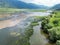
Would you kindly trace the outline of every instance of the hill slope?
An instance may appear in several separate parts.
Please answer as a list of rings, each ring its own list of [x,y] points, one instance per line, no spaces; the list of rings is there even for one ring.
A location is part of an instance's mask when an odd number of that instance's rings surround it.
[[[20,8],[27,9],[25,8],[32,9],[38,9],[38,8],[42,9],[46,9],[48,7],[43,5],[38,5],[30,3],[26,3],[21,1],[15,0],[0,0],[0,7],[7,7],[16,8]]]
[[[60,4],[56,4],[56,5],[52,7],[52,9],[59,10],[60,10]]]

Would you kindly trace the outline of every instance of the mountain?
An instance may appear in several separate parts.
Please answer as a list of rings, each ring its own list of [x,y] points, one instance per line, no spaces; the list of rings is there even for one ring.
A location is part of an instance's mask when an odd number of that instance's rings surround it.
[[[7,7],[16,8],[20,8],[27,9],[25,8],[32,9],[46,9],[48,7],[43,5],[38,5],[30,3],[26,3],[21,1],[15,0],[0,0],[0,7]]]
[[[50,9],[59,10],[60,10],[60,4],[57,4]]]

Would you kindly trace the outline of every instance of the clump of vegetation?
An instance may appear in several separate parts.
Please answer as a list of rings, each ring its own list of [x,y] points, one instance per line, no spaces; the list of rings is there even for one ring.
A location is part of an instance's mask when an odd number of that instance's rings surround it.
[[[60,40],[60,28],[58,27],[56,27],[49,30],[50,41],[51,40],[53,41]]]
[[[59,21],[58,20],[54,20],[53,23],[54,25],[58,26]]]
[[[40,28],[44,29],[44,27],[47,23],[46,19],[45,21],[44,19],[41,24],[42,27]]]
[[[39,25],[38,22],[33,22],[32,21],[31,26],[34,26]]]
[[[51,24],[48,24],[44,25],[44,30],[42,30],[46,33],[48,33],[48,29],[51,29],[53,26]]]
[[[0,8],[0,14],[1,14],[5,13],[4,14],[8,13],[9,14],[16,13],[22,11],[20,9],[10,8]]]
[[[19,37],[19,40],[16,41],[16,45],[30,45],[29,40],[33,33],[33,28],[30,24],[30,26],[28,26],[25,30],[24,34]]]
[[[57,40],[56,45],[60,45],[60,40]]]
[[[40,24],[37,22],[41,21],[41,17],[39,16],[34,16],[34,21],[31,22],[31,26],[35,26]]]
[[[31,37],[31,36],[33,33],[33,27],[31,25],[27,27],[25,33],[26,37]]]
[[[60,45],[60,11],[54,11],[56,12],[52,12],[50,16],[49,18],[49,16],[47,17],[43,20],[42,21],[41,25],[44,32],[47,33],[48,33],[50,42],[55,43],[57,44],[55,45]]]
[[[47,33],[48,33],[48,29],[52,28],[52,26],[49,22],[49,18],[46,18],[42,21],[41,26],[41,30],[42,28],[44,32]]]

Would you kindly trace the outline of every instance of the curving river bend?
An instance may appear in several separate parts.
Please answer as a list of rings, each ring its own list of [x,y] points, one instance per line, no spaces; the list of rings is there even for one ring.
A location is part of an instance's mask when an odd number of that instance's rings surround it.
[[[29,25],[33,18],[29,18],[32,16],[47,16],[51,14],[47,12],[28,12],[30,13],[25,13],[13,15],[12,16],[4,17],[2,15],[2,18],[0,18],[0,45],[10,45],[8,44],[12,41],[11,40],[13,41],[13,39],[18,40],[14,38],[12,39],[10,38],[17,36],[18,38],[18,36],[23,34],[25,30],[24,29]],[[48,41],[45,36],[41,34],[41,29],[40,31],[41,23],[40,21],[39,25],[34,27],[33,30],[34,28],[34,33],[33,34],[30,38],[30,44],[33,45],[46,45],[44,44],[48,43]],[[19,30],[20,29],[22,30]]]

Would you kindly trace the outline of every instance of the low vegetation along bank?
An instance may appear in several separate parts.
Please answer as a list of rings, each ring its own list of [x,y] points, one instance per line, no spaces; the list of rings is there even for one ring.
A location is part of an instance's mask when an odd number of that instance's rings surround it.
[[[55,11],[51,13],[52,14],[46,17],[44,18],[46,19],[42,20],[41,27],[42,25],[41,29],[42,29],[44,33],[48,34],[48,38],[50,43],[55,43],[55,45],[60,45],[60,11]]]

